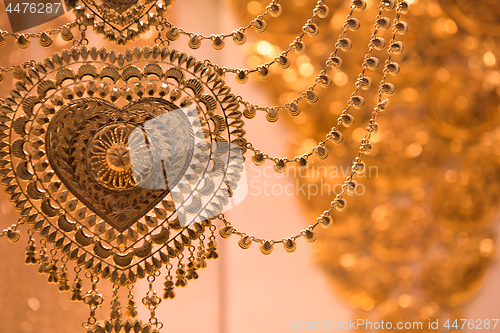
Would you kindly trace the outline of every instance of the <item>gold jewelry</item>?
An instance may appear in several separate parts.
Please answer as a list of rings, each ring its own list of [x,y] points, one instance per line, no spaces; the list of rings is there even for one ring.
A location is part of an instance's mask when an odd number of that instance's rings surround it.
[[[247,38],[245,32],[252,27],[259,33],[263,33],[267,29],[267,24],[264,18],[267,13],[274,17],[278,17],[281,13],[281,6],[278,0],[273,0],[262,14],[253,19],[247,26],[241,27],[230,33],[206,36],[198,33],[185,31],[181,27],[177,27],[164,18],[162,24],[168,28],[165,35],[171,41],[177,40],[181,34],[189,37],[188,46],[193,49],[200,48],[202,40],[211,40],[211,44],[214,49],[219,50],[223,49],[225,43],[224,39],[232,37],[235,44],[240,45],[244,44]],[[313,11],[313,15],[302,28],[302,33],[296,37],[294,41],[287,50],[281,54],[285,57],[293,48],[298,52],[304,51],[304,46],[302,39],[306,34],[313,37],[319,33],[319,29],[314,21],[316,17],[325,18],[329,13],[328,7],[324,4],[324,0],[319,0]],[[264,79],[268,76],[268,72],[264,72],[264,69],[268,69],[274,62],[279,62],[282,67],[286,66],[286,61],[282,62],[275,59],[275,61],[260,66],[256,69],[252,70],[240,70],[228,69],[224,67],[220,68],[222,74],[226,72],[232,72],[237,74],[237,82],[242,83],[246,83],[245,78],[238,78],[244,73],[259,72],[261,78]]]
[[[193,32],[187,32],[182,28],[174,25],[165,19],[161,23],[169,29],[166,32],[166,36],[170,41],[174,41],[178,39],[181,34],[189,37],[188,46],[193,49],[196,49],[200,47],[203,40],[212,40],[212,48],[219,50],[225,46],[224,39],[231,37],[236,45],[241,45],[245,43],[247,39],[245,32],[251,27],[255,28],[256,32],[261,33],[266,30],[267,24],[264,19],[267,14],[269,14],[274,17],[278,17],[281,13],[282,10],[278,0],[272,0],[266,8],[266,10],[251,21],[247,26],[241,27],[228,34],[220,34],[207,36]]]
[[[69,41],[73,39],[73,35],[71,29],[78,25],[77,20],[57,28],[35,33],[9,33],[5,31],[0,31],[0,47],[5,46],[7,42],[6,39],[15,39],[15,43],[19,48],[24,49],[31,45],[31,39],[35,38],[39,39],[39,44],[43,47],[48,47],[52,45],[53,40],[52,35],[60,34],[64,41]]]
[[[353,177],[366,169],[362,158],[371,151],[370,137],[378,128],[376,121],[378,113],[385,110],[388,102],[381,97],[394,93],[394,85],[386,81],[389,74],[396,74],[399,67],[391,58],[403,50],[403,43],[396,40],[401,14],[408,10],[405,0],[381,0],[373,32],[354,93],[327,138],[314,149],[319,158],[326,158],[326,141],[342,142],[339,125],[348,126],[353,122],[350,107],[361,108],[365,103],[357,90],[369,87],[370,80],[365,76],[366,69],[376,69],[378,61],[370,52],[384,47],[383,39],[376,34],[380,28],[388,28],[387,19],[381,15],[383,9],[396,9],[393,32],[378,92],[378,100],[369,120],[366,133],[340,193],[316,222],[295,235],[281,240],[269,240],[253,237],[237,230],[224,217],[223,210],[236,189],[243,170],[244,154],[250,148],[255,154],[252,159],[259,165],[268,158],[246,141],[243,114],[249,118],[249,108],[260,109],[233,94],[222,78],[227,69],[206,60],[201,62],[182,52],[169,49],[161,37],[162,25],[158,25],[159,34],[153,47],[135,48],[120,52],[87,46],[86,27],[91,26],[99,33],[120,44],[131,41],[161,20],[172,2],[156,4],[148,0],[138,3],[105,1],[100,4],[84,0],[74,10],[81,33],[73,48],[56,53],[40,62],[33,61],[1,70],[13,73],[18,80],[10,95],[0,102],[1,181],[21,216],[19,223],[2,232],[12,241],[19,240],[18,225],[30,224],[26,263],[39,265],[39,272],[48,275],[48,283],[58,283],[60,291],[71,291],[72,300],[83,301],[91,312],[83,326],[90,332],[119,331],[122,326],[140,332],[158,332],[163,326],[156,317],[156,311],[163,298],[152,287],[164,264],[167,269],[163,299],[175,298],[174,289],[198,278],[197,270],[206,267],[206,260],[218,258],[214,220],[219,218],[225,225],[218,232],[224,239],[233,234],[240,235],[239,247],[249,248],[252,241],[259,243],[261,252],[270,255],[275,244],[282,243],[286,252],[296,251],[296,238],[303,237],[310,242],[316,239],[314,228],[320,223],[326,228],[332,226],[331,210],[345,211],[347,204],[344,192],[355,192],[358,187]],[[353,0],[344,28],[327,63],[327,67],[339,68],[342,62],[337,53],[339,49],[348,50],[352,44],[345,34],[348,29],[357,30],[359,23],[351,14],[366,5],[363,0]],[[149,322],[145,323],[135,319],[137,313],[132,291],[134,283],[141,278],[147,278],[149,289],[142,302],[150,312]],[[99,279],[110,279],[113,285],[110,317],[98,323],[96,313],[105,300],[98,289]],[[318,83],[327,86],[330,81],[325,67],[311,87],[292,103],[286,105],[294,116],[298,113],[297,102],[306,98],[312,105],[318,98],[314,90]],[[127,319],[123,321],[118,292],[120,287],[128,287]],[[275,157],[275,170],[282,173],[290,159]],[[315,6],[313,18],[328,12],[321,0]],[[266,108],[268,120],[275,121],[280,107]],[[304,168],[311,153],[292,159]],[[35,236],[40,238],[40,257],[36,257]],[[83,275],[91,284],[90,291],[83,291]],[[76,273],[70,288],[69,264]],[[137,21],[146,14],[151,21],[147,24]],[[137,24],[137,34],[130,24]],[[106,33],[105,25],[112,27]]]
[[[106,40],[122,45],[135,41],[142,35],[158,24],[163,17],[167,14],[169,8],[174,4],[175,0],[155,1],[151,0],[131,1],[118,1],[106,0],[99,3],[92,0],[77,0],[71,4],[75,16],[82,26],[91,26],[96,33],[104,36]]]

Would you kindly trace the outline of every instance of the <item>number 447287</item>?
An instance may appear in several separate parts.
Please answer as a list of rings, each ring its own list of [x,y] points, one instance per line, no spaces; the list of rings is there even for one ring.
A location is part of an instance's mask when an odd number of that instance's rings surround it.
[[[500,319],[475,319],[477,320],[471,319],[455,319],[451,325],[449,318],[444,325],[445,328],[450,329],[462,329],[466,328],[471,329],[495,329],[499,320]]]
[[[57,13],[61,7],[61,3],[17,3],[13,9],[12,6],[12,2],[7,5],[6,11],[9,13],[15,12],[16,13],[20,13],[43,14],[53,14]]]

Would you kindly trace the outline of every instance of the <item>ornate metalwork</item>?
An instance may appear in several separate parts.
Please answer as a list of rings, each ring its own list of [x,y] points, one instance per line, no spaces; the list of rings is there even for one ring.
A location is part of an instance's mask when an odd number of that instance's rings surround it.
[[[15,89],[2,105],[2,142],[10,147],[1,165],[5,178],[3,183],[24,220],[65,255],[93,272],[124,286],[146,275],[145,271],[151,274],[170,258],[175,258],[193,241],[199,238],[212,219],[221,212],[236,184],[243,161],[241,153],[246,144],[238,101],[220,77],[201,62],[180,52],[156,46],[129,50],[124,53],[93,48],[65,50],[37,64],[26,79],[18,82]]]

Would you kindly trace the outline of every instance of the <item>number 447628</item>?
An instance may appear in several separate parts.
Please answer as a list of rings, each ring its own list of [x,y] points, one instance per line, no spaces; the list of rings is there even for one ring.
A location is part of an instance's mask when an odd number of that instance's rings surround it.
[[[450,329],[462,329],[466,328],[471,329],[495,329],[499,320],[500,319],[475,319],[477,320],[471,319],[455,319],[451,325],[449,318],[444,325],[445,328]]]
[[[12,3],[8,3],[6,10],[8,13],[17,12],[15,13],[48,14],[53,14],[57,13],[61,7],[61,3],[17,3],[13,9],[12,7]]]

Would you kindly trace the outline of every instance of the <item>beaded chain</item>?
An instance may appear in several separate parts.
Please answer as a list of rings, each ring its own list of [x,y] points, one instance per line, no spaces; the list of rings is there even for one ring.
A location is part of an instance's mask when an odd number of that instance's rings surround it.
[[[360,89],[367,90],[371,88],[372,80],[365,75],[367,69],[376,70],[379,66],[379,60],[371,54],[373,50],[382,50],[386,43],[382,37],[377,36],[379,29],[388,29],[391,24],[390,20],[386,17],[382,17],[382,10],[392,10],[391,5],[384,1],[379,7],[379,12],[376,18],[375,29],[370,39],[368,52],[365,56],[362,66],[362,71],[359,75],[355,85],[355,89],[347,103],[347,107],[341,114],[337,120],[337,123],[326,136],[324,140],[320,142],[309,152],[290,159],[286,157],[269,157],[269,155],[254,147],[251,143],[247,143],[247,148],[255,153],[251,160],[258,166],[265,164],[265,160],[270,160],[275,162],[275,172],[284,172],[286,168],[287,163],[295,162],[299,168],[305,168],[309,157],[314,154],[321,159],[325,159],[328,155],[328,151],[325,146],[327,142],[331,140],[334,144],[341,144],[343,141],[343,135],[339,128],[340,126],[349,127],[353,124],[354,118],[349,112],[350,107],[361,109],[365,103],[365,99],[357,93]],[[328,68],[339,69],[342,64],[342,59],[338,56],[339,42],[336,42],[336,50],[332,53],[327,61],[327,67],[319,74],[315,84],[311,88],[313,89],[319,81],[323,86],[331,84],[331,79],[327,73]],[[386,66],[389,74],[396,75],[399,71],[400,65],[395,62],[391,62]],[[403,21],[398,21],[394,28],[398,33],[403,34],[407,31],[407,24]],[[352,15],[356,1],[353,0],[351,12],[347,17],[347,21],[356,20],[356,27],[359,28],[359,22]],[[391,84],[382,86],[384,91],[387,95],[391,95],[395,92]],[[290,110],[290,116],[296,116],[301,111],[296,104]],[[345,33],[350,25],[346,22],[344,25],[344,30],[338,40],[345,38]],[[402,49],[393,49],[393,53],[397,54],[401,52]],[[308,102],[313,103],[315,102],[308,97]],[[267,118],[269,121],[269,112]],[[256,114],[253,112],[252,117]],[[367,143],[365,148],[368,149]],[[393,48],[397,48],[396,44]]]
[[[10,33],[6,31],[0,31],[0,47],[5,46],[6,44],[6,38],[10,38],[15,39],[15,43],[19,48],[24,49],[28,48],[31,44],[30,39],[33,38],[38,38],[39,42],[42,47],[48,47],[52,45],[53,41],[52,35],[60,34],[62,39],[65,41],[70,41],[74,38],[71,29],[75,27],[79,24],[77,20],[74,21],[66,24],[57,28],[35,33]]]
[[[372,112],[365,135],[361,142],[358,153],[351,166],[351,172],[346,178],[342,186],[342,190],[331,203],[330,207],[319,217],[315,223],[305,228],[298,234],[279,240],[271,240],[257,237],[238,230],[225,218],[224,214],[219,214],[217,218],[225,224],[219,231],[221,237],[227,238],[234,234],[239,235],[241,239],[237,242],[241,248],[246,249],[250,247],[252,242],[259,243],[261,252],[267,255],[272,253],[274,244],[282,243],[286,252],[293,252],[296,248],[296,239],[303,237],[310,243],[316,240],[314,229],[320,224],[325,228],[330,228],[333,224],[331,213],[333,209],[341,212],[346,210],[347,206],[347,200],[343,197],[345,192],[354,193],[357,189],[357,184],[354,179],[356,174],[364,172],[365,168],[365,164],[362,160],[365,154],[369,154],[371,150],[366,147],[371,145],[369,141],[373,133],[377,131],[378,127],[376,120],[378,113],[385,110],[388,104],[387,100],[383,101],[383,95],[389,93],[386,87],[391,87],[391,91],[394,92],[394,85],[386,81],[388,75],[393,73],[392,69],[392,55],[401,53],[403,49],[403,43],[396,40],[396,35],[402,32],[397,28],[402,22],[400,19],[402,14],[406,13],[410,6],[403,0],[398,0],[397,5],[394,1],[386,0],[381,0],[379,8],[387,8],[387,3],[392,3],[396,9],[396,16],[394,20],[393,33],[388,51],[388,55],[383,72],[383,78],[380,83],[378,91],[378,98],[377,105]],[[374,35],[379,27],[378,21],[375,25]],[[374,47],[370,41],[369,51]],[[365,62],[363,65],[363,74],[365,69]]]
[[[235,44],[237,45],[241,45],[245,43],[247,39],[245,32],[252,27],[255,27],[256,32],[261,33],[265,31],[267,27],[267,23],[264,19],[267,14],[269,14],[273,17],[277,17],[282,13],[282,8],[278,0],[272,0],[266,7],[265,11],[252,20],[248,25],[239,28],[230,33],[222,34],[203,35],[198,33],[185,31],[182,27],[175,26],[165,18],[161,23],[168,29],[166,32],[166,36],[170,41],[174,41],[178,39],[181,34],[189,37],[188,46],[193,49],[197,49],[200,47],[203,40],[211,40],[212,47],[217,50],[221,50],[225,45],[224,39],[232,37]]]
[[[303,52],[305,45],[302,39],[306,34],[312,37],[317,36],[319,29],[316,23],[314,22],[317,17],[323,18],[327,17],[329,11],[328,7],[324,4],[324,0],[319,0],[314,8],[312,17],[303,25],[301,34],[299,34],[289,46],[287,50],[283,51],[280,55],[276,56],[273,61],[257,66],[253,69],[228,68],[217,64],[212,64],[209,60],[205,60],[205,64],[215,70],[221,77],[228,73],[234,73],[237,82],[242,84],[247,82],[249,73],[258,73],[261,80],[265,80],[270,76],[269,68],[274,64],[278,64],[285,69],[291,65],[287,55],[294,49],[298,53]],[[267,25],[262,16],[260,16],[250,22],[248,26],[240,28],[229,34],[204,36],[191,32],[185,32],[180,28],[175,27],[165,20],[162,24],[170,28],[166,34],[167,40],[174,41],[178,39],[180,31],[191,37],[190,42],[187,44],[194,49],[201,47],[201,39],[211,39],[213,47],[218,50],[224,48],[224,38],[233,37],[234,42],[238,45],[243,44],[246,39],[244,32],[253,26],[258,33],[265,32]],[[266,9],[271,11],[272,4]],[[199,38],[195,43],[192,38]],[[281,13],[281,6],[280,10],[275,13]]]

